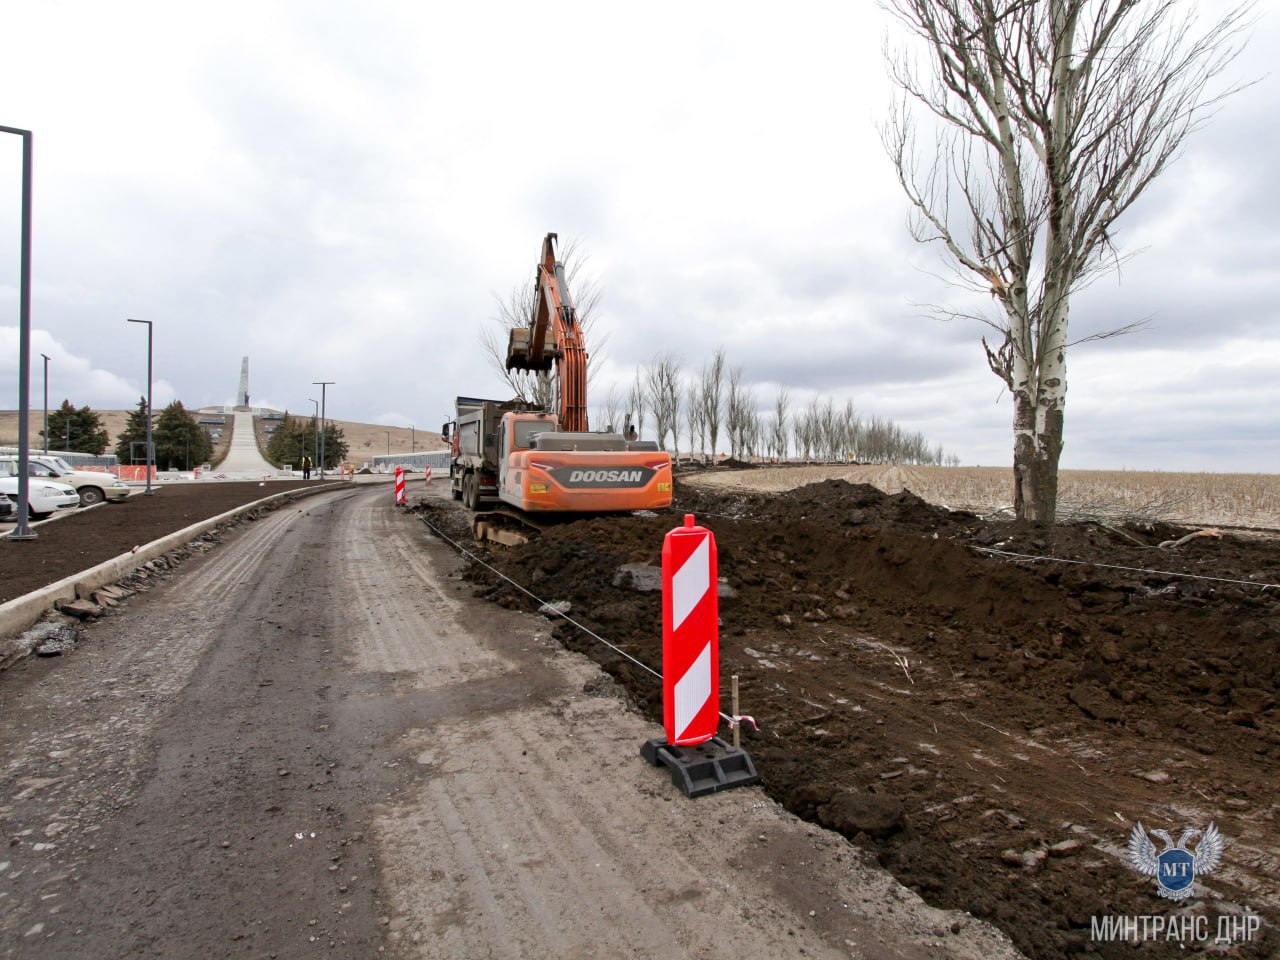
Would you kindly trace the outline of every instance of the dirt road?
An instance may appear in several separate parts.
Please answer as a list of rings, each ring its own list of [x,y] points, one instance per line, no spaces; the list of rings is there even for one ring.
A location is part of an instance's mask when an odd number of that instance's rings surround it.
[[[9,844],[0,851],[0,955],[7,957],[515,957],[1013,957],[1006,940],[964,914],[933,911],[841,838],[793,818],[753,787],[689,801],[638,756],[639,743],[659,731],[626,709],[611,681],[586,659],[556,646],[546,619],[484,604],[460,578],[457,559],[412,516],[394,511],[383,487],[324,495],[270,514],[84,631],[73,655],[26,662],[0,676],[0,825]]]

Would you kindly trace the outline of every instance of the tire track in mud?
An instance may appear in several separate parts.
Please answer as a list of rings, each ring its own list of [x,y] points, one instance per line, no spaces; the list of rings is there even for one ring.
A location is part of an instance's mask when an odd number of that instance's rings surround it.
[[[442,593],[436,584],[443,576],[423,555],[419,545],[405,533],[421,534],[418,524],[405,524],[403,515],[388,509],[384,500],[362,497],[336,520],[334,540],[345,544],[341,576],[353,593],[347,608],[352,614],[351,631],[357,669],[373,673],[400,674],[400,682],[422,687],[493,678],[512,668],[509,663],[488,649],[467,640],[458,643],[450,636],[457,631],[451,624],[459,615],[459,605]]]
[[[412,739],[427,777],[410,803],[393,806],[378,820],[389,873],[431,864],[428,885],[395,884],[399,931],[426,958],[477,956],[776,958],[782,956],[846,957],[1011,956],[1007,941],[953,916],[930,910],[859,856],[843,840],[784,816],[756,790],[739,790],[688,801],[675,791],[665,774],[638,760],[638,745],[650,729],[613,698],[575,695],[541,706],[476,721],[443,723]],[[595,671],[575,659],[565,667],[589,678]]]

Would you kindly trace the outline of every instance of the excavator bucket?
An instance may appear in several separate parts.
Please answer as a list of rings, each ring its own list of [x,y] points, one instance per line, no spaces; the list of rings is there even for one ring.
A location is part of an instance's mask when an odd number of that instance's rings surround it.
[[[518,327],[510,329],[506,365],[506,369],[529,369],[529,360],[530,332],[527,328]]]

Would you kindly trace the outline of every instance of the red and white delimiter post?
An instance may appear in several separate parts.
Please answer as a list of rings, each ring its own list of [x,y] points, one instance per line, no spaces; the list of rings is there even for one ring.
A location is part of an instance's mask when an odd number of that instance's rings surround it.
[[[407,504],[407,498],[405,488],[405,479],[402,466],[397,465],[395,469],[394,489],[395,499],[395,504],[399,506],[403,506]]]
[[[717,551],[712,531],[695,524],[693,514],[687,514],[683,525],[665,536],[662,553],[663,587],[663,708],[665,732],[669,744],[685,746],[702,743],[715,735],[719,724],[718,597]]]

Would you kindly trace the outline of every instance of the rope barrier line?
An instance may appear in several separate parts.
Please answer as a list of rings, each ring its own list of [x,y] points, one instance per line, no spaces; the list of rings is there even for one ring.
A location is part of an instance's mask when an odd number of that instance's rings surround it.
[[[487,563],[477,555],[469,551],[423,517],[421,522],[461,553],[508,583],[543,607],[547,608],[546,612],[559,616],[585,633],[616,652],[660,680],[663,675],[650,667],[598,635],[566,614],[556,610],[547,602],[543,600],[503,573]]]
[[[537,603],[543,612],[558,616],[661,681],[662,674],[573,619],[566,614],[559,611],[514,580],[495,568],[451,538],[424,517],[420,516],[421,521],[438,536],[454,547],[457,551],[491,572],[511,585]],[[752,717],[746,715],[732,716],[718,710],[720,718],[728,723],[731,729],[743,721],[751,723],[752,727],[758,730],[758,725]]]
[[[1215,577],[1178,572],[1068,559],[1036,555],[1025,555],[989,548],[974,546],[974,550],[980,552],[1018,560],[1051,562],[1089,566],[1140,573],[1257,587],[1263,590],[1272,589],[1280,589],[1280,584]]]

